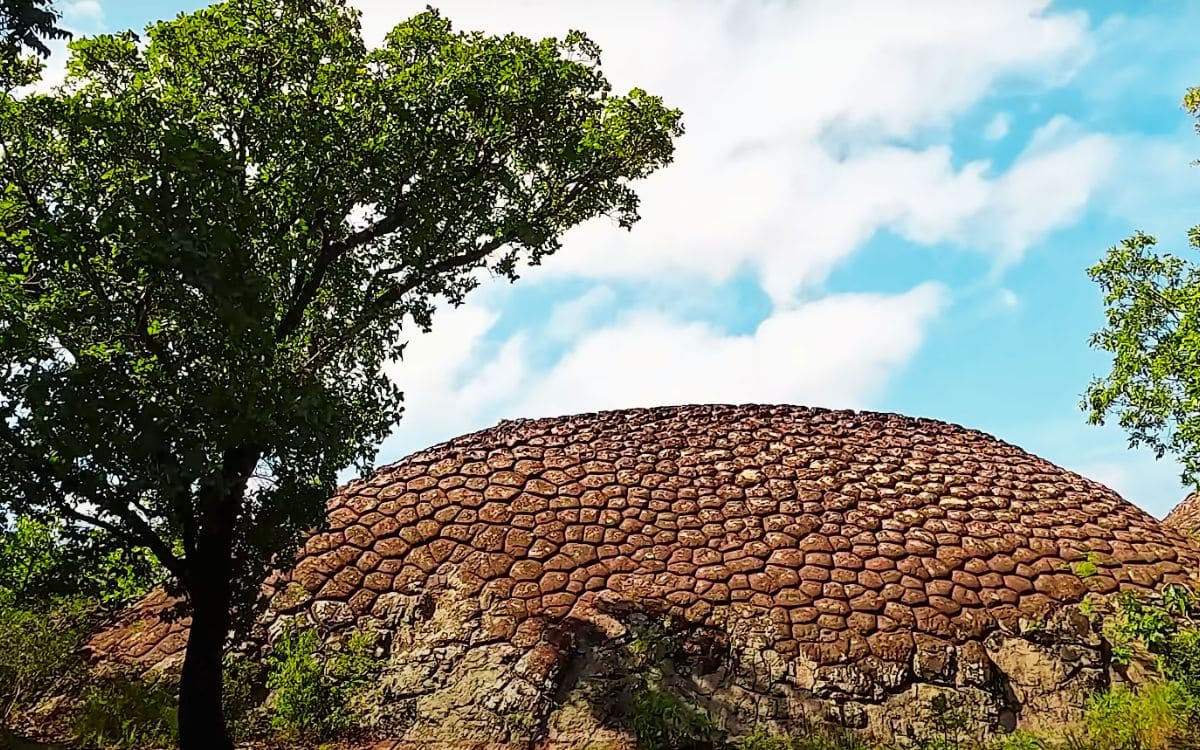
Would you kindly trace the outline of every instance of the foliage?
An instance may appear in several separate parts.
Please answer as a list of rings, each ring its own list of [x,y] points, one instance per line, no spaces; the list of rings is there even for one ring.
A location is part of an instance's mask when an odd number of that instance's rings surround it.
[[[785,734],[774,734],[761,727],[756,727],[753,732],[734,743],[735,750],[872,750],[861,737],[852,731],[835,727],[814,724],[803,729]]]
[[[1133,642],[1139,642],[1153,653],[1159,653],[1169,639],[1174,626],[1172,619],[1163,608],[1145,602],[1132,592],[1122,591],[1115,596],[1116,614],[1105,624],[1105,634],[1112,644],[1112,659],[1119,664],[1128,663],[1131,653],[1130,649]]]
[[[632,660],[630,671],[635,678],[632,694],[632,726],[639,748],[646,750],[670,750],[696,747],[700,743],[717,739],[717,725],[706,712],[690,705],[664,685],[664,671],[669,661],[678,654],[679,646],[670,618],[664,616],[661,620],[631,624],[631,636],[627,648]]]
[[[685,750],[696,747],[699,743],[715,739],[717,728],[715,722],[704,712],[689,705],[672,692],[665,690],[651,682],[644,685],[635,692],[633,703],[633,727],[639,748],[643,750]]]
[[[1160,663],[1163,674],[1169,679],[1175,681],[1200,699],[1200,628],[1189,627],[1180,629],[1173,633],[1164,650]]]
[[[11,87],[35,81],[37,67],[6,64],[0,74],[0,374],[0,497],[17,512],[61,518],[103,529],[127,548],[148,548],[182,587],[194,609],[191,642],[183,678],[181,707],[219,708],[220,675],[194,665],[218,663],[231,605],[251,603],[271,560],[287,555],[302,530],[319,524],[340,469],[370,467],[377,444],[401,416],[401,393],[383,367],[403,354],[405,334],[429,328],[438,305],[458,305],[487,273],[511,280],[559,249],[564,231],[601,215],[628,229],[640,217],[633,184],[671,161],[681,115],[642,89],[615,96],[600,69],[599,48],[580,32],[542,41],[459,32],[432,9],[400,24],[370,51],[361,37],[359,14],[344,0],[227,0],[149,27],[144,40],[128,32],[73,41],[65,84],[49,93],[15,97]],[[193,726],[220,725],[219,717],[206,716]]]
[[[1071,566],[1072,572],[1080,578],[1088,578],[1095,575],[1099,572],[1099,557],[1093,552],[1089,552],[1085,560],[1075,562]]]
[[[38,520],[28,516],[19,516],[6,524],[0,523],[0,602],[18,603],[25,609],[46,608],[61,598],[91,598],[105,604],[121,604],[143,595],[161,578],[161,569],[145,548],[126,549],[113,544],[110,536],[102,532],[67,527],[58,522]]]
[[[42,39],[67,39],[71,34],[57,25],[62,15],[52,7],[51,0],[0,0],[0,54],[18,54],[20,46],[29,47],[42,56],[48,56],[51,52]]]
[[[267,686],[272,692],[270,721],[273,727],[285,736],[321,739],[332,737],[347,727],[352,717],[350,706],[353,697],[368,684],[377,666],[373,656],[374,638],[368,633],[354,633],[343,643],[343,648],[327,661],[321,659],[318,633],[312,628],[302,629],[286,627],[276,642],[268,662]]]
[[[1177,584],[1164,587],[1157,603],[1145,600],[1129,592],[1122,592],[1113,597],[1115,611],[1112,616],[1104,620],[1103,631],[1111,646],[1111,660],[1118,664],[1128,664],[1138,643],[1157,658],[1159,672],[1167,679],[1175,681],[1200,697],[1200,631],[1193,619],[1200,606],[1200,597],[1186,587]]]
[[[1200,741],[1200,698],[1188,692],[1185,688],[1174,682],[1149,683],[1134,691],[1122,685],[1096,695],[1089,704],[1085,721],[1088,740],[1094,750],[1171,750]]]
[[[1010,733],[1004,734],[994,738],[987,746],[987,750],[1049,750],[1051,746],[1044,739],[1033,733],[1019,730]]]
[[[55,542],[52,526],[21,516],[9,528],[7,524],[0,526],[0,603],[28,602],[32,598],[37,598],[46,588],[57,565],[56,553],[58,546]]]
[[[943,692],[932,697],[927,708],[921,717],[924,728],[918,732],[912,725],[906,729],[911,745],[919,750],[967,750],[977,738],[972,734],[970,717],[963,706],[963,702],[957,695],[949,696]]]
[[[89,629],[92,611],[92,603],[82,599],[63,600],[49,609],[32,609],[0,601],[0,674],[0,727],[16,712],[29,708],[35,700],[79,672],[82,665],[77,653]]]
[[[634,623],[630,628],[632,635],[628,645],[628,650],[639,667],[654,667],[675,656],[678,650],[678,642],[671,632],[672,623],[669,618],[665,617],[658,622]]]
[[[166,686],[146,683],[121,675],[90,687],[84,692],[81,711],[76,724],[76,733],[79,741],[90,747],[139,749],[172,746],[177,735],[176,714],[176,702],[173,690]]]
[[[1128,434],[1131,447],[1148,446],[1160,457],[1170,452],[1181,460],[1184,484],[1195,485],[1200,479],[1200,267],[1194,261],[1167,253],[1155,253],[1156,239],[1139,231],[1107,251],[1106,257],[1087,271],[1103,292],[1107,325],[1091,337],[1091,345],[1113,355],[1111,371],[1104,378],[1091,381],[1082,404],[1092,424],[1100,424],[1113,415]],[[1200,133],[1200,89],[1192,88],[1184,97],[1184,108],[1195,118]],[[1188,230],[1190,248],[1200,250],[1200,224]]]
[[[250,722],[251,715],[258,702],[258,691],[265,683],[265,669],[259,662],[236,653],[230,653],[225,656],[223,675],[223,713],[232,738],[236,740],[250,734],[252,729]]]

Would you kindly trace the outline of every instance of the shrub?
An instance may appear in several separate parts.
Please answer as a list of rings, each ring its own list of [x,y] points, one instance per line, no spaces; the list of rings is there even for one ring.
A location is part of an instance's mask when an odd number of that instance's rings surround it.
[[[1135,691],[1121,685],[1096,696],[1089,703],[1085,719],[1087,738],[1094,750],[1170,750],[1189,746],[1200,738],[1196,731],[1200,724],[1200,701],[1179,684],[1173,682],[1150,683]]]
[[[663,685],[663,671],[668,662],[679,653],[679,645],[675,634],[671,632],[672,622],[667,616],[660,620],[633,624],[630,628],[632,636],[626,648],[632,659],[628,666],[635,677],[635,684],[632,694],[632,727],[639,747],[643,750],[672,750],[697,747],[701,743],[708,743],[717,739],[717,725],[706,712],[694,707]]]
[[[1165,649],[1161,664],[1165,676],[1183,686],[1200,701],[1200,628],[1191,627],[1178,630],[1171,637]]]
[[[651,684],[645,684],[634,694],[633,709],[633,726],[639,748],[646,750],[686,750],[716,738],[716,725],[706,713],[690,706],[674,694]]]
[[[48,609],[26,609],[0,602],[0,671],[0,725],[5,725],[14,713],[31,707],[36,700],[79,671],[83,665],[77,654],[89,629],[93,605],[86,600],[74,599],[63,601]]]
[[[256,693],[263,683],[264,669],[259,663],[240,655],[231,653],[226,656],[223,671],[223,711],[230,734],[236,741],[251,734],[250,715],[257,703]]]
[[[922,716],[923,732],[918,732],[910,725],[907,730],[908,736],[912,747],[918,750],[966,750],[980,744],[970,731],[972,724],[961,697],[957,695],[938,694],[932,698]]]
[[[276,642],[268,663],[267,687],[274,693],[270,719],[273,727],[284,735],[294,737],[325,738],[333,736],[347,727],[352,716],[348,706],[354,694],[368,683],[375,667],[372,651],[375,639],[368,633],[354,633],[345,642],[342,649],[327,664],[319,658],[319,644],[316,631],[311,629],[298,630],[287,628]]]
[[[1047,750],[1051,747],[1040,736],[1024,731],[1015,731],[995,738],[986,746],[988,750]]]
[[[1176,683],[1200,700],[1200,630],[1192,617],[1200,608],[1200,599],[1189,588],[1179,585],[1168,585],[1161,590],[1160,603],[1146,602],[1127,592],[1120,593],[1114,598],[1116,609],[1114,616],[1104,622],[1104,632],[1111,645],[1111,659],[1115,664],[1128,664],[1133,654],[1135,644],[1140,644],[1157,657],[1157,669],[1165,678]]]
[[[161,748],[173,746],[177,734],[175,690],[167,686],[146,683],[124,676],[118,676],[85,689],[76,728],[77,739],[85,745],[106,748]]]
[[[737,750],[873,750],[859,735],[850,730],[822,725],[813,725],[799,731],[782,735],[770,733],[758,726],[754,732],[738,741],[735,746]]]

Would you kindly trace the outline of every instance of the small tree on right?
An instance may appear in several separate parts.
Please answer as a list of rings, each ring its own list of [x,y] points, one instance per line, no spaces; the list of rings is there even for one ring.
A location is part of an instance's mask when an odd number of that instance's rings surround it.
[[[1183,483],[1194,486],[1200,483],[1200,264],[1196,260],[1157,251],[1156,239],[1140,231],[1108,250],[1105,258],[1087,271],[1103,290],[1107,324],[1091,337],[1091,346],[1113,354],[1112,370],[1104,377],[1091,381],[1082,404],[1092,424],[1101,424],[1113,416],[1129,435],[1130,447],[1150,446],[1159,458],[1170,452],[1183,464]],[[1189,89],[1183,100],[1184,109],[1197,120],[1197,130],[1200,134],[1200,87]],[[1188,230],[1191,251],[1200,251],[1200,224]]]

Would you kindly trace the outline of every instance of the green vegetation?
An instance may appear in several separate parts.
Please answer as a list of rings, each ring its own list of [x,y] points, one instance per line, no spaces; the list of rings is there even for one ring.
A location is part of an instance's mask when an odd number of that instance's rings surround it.
[[[742,738],[734,744],[735,750],[872,750],[868,744],[857,734],[849,730],[823,725],[813,725],[803,730],[783,735],[770,732],[758,726],[751,734]]]
[[[633,628],[628,650],[632,658],[631,669],[634,679],[631,724],[640,749],[647,750],[683,750],[715,741],[720,736],[715,721],[704,711],[692,705],[664,685],[664,670],[678,653],[678,642],[671,631],[672,622],[665,618],[657,622],[650,622]]]
[[[76,654],[89,630],[93,606],[88,600],[63,600],[51,607],[27,608],[0,602],[0,672],[0,726],[4,726],[17,713],[30,709],[38,699],[78,676],[82,666]]]
[[[0,67],[0,358],[0,502],[17,512],[104,530],[125,549],[148,549],[187,595],[193,621],[179,691],[181,745],[208,750],[231,747],[222,729],[222,652],[226,634],[246,614],[272,559],[285,558],[303,530],[318,524],[341,469],[369,469],[377,445],[402,415],[401,392],[383,368],[401,356],[408,332],[429,329],[438,306],[460,304],[487,273],[512,280],[559,249],[564,232],[594,217],[607,216],[626,229],[639,219],[634,183],[671,162],[681,114],[641,88],[616,96],[600,69],[599,48],[581,32],[547,40],[458,32],[433,9],[396,26],[374,50],[363,41],[358,12],[344,0],[229,0],[149,26],[143,38],[129,32],[74,40],[64,86],[45,93],[11,94],[41,75],[31,60]]]
[[[265,688],[265,666],[259,662],[239,654],[231,653],[226,655],[223,673],[223,711],[232,739],[237,740],[252,736],[255,732],[256,728],[253,722],[254,711],[260,701],[260,691]]]
[[[1183,484],[1195,487],[1200,481],[1200,367],[1195,366],[1200,356],[1200,265],[1184,257],[1155,252],[1156,238],[1139,232],[1108,250],[1106,257],[1088,271],[1103,293],[1107,325],[1091,337],[1091,346],[1109,352],[1113,358],[1110,374],[1089,384],[1082,406],[1093,424],[1101,424],[1112,415],[1129,435],[1130,447],[1148,446],[1160,457],[1168,453],[1175,455],[1183,466]],[[1200,88],[1191,88],[1182,100],[1185,110],[1196,119],[1200,133]],[[1200,224],[1187,231],[1192,250],[1200,249]]]
[[[689,705],[674,693],[657,685],[659,676],[649,675],[646,681],[634,694],[632,724],[639,748],[646,750],[685,750],[696,747],[699,743],[715,739],[717,735],[717,726],[705,712]]]
[[[267,687],[273,691],[273,701],[270,708],[270,724],[285,738],[328,739],[349,726],[353,716],[351,705],[355,695],[366,687],[378,666],[373,658],[374,638],[370,633],[353,633],[342,643],[342,648],[327,659],[322,658],[315,629],[286,628],[276,642],[268,662]]]
[[[1085,560],[1075,562],[1071,566],[1072,572],[1077,576],[1081,578],[1088,578],[1096,575],[1099,571],[1099,557],[1094,553],[1089,553]]]
[[[1163,590],[1157,604],[1127,592],[1118,593],[1111,600],[1113,611],[1110,616],[1103,618],[1102,629],[1111,646],[1111,659],[1115,664],[1124,665],[1129,663],[1138,647],[1143,648],[1156,657],[1159,671],[1168,679],[1180,680],[1195,686],[1196,675],[1200,675],[1200,650],[1196,646],[1200,631],[1193,620],[1193,615],[1200,610],[1200,597],[1185,587],[1177,585],[1167,585]]]
[[[86,746],[93,747],[136,750],[143,748],[166,747],[174,743],[177,736],[175,686],[149,684],[132,677],[120,675],[87,688],[83,693],[82,706],[76,725],[77,740]]]
[[[43,40],[48,39],[59,40],[69,38],[71,34],[57,25],[62,15],[52,5],[50,0],[0,0],[0,60],[14,57],[20,54],[22,47],[30,48],[43,57],[47,56],[51,53]]]
[[[0,523],[0,645],[0,726],[31,707],[45,695],[75,687],[84,668],[78,653],[106,606],[119,606],[145,593],[155,580],[154,567],[144,555],[106,545],[102,536],[92,533],[68,537],[60,526],[23,516]]]
[[[1172,750],[1185,747],[1194,747],[1200,740],[1200,698],[1176,682],[1150,683],[1135,691],[1120,685],[1094,697],[1088,708],[1085,723],[1089,750]]]

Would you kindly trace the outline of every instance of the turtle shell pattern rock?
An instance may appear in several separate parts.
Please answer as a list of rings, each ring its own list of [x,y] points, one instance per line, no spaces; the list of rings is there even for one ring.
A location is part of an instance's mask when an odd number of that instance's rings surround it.
[[[1022,620],[1043,621],[1088,594],[1187,582],[1198,561],[1180,536],[1101,485],[982,433],[942,422],[890,414],[782,406],[718,405],[644,409],[507,422],[410,456],[341,488],[328,505],[328,528],[307,538],[294,567],[268,581],[267,631],[296,616],[326,628],[371,627],[388,635],[391,670],[382,680],[393,702],[416,701],[403,736],[495,738],[503,715],[526,711],[555,730],[551,706],[584,630],[603,639],[621,637],[632,612],[667,617],[684,629],[711,634],[729,657],[718,676],[692,680],[701,697],[723,694],[733,716],[743,715],[772,695],[789,704],[765,718],[783,719],[810,698],[832,699],[843,715],[858,700],[869,706],[921,684],[985,684],[1007,653],[994,634],[1020,632]],[[182,642],[177,624],[162,626],[128,652],[144,664],[177,657]],[[101,645],[117,646],[127,633],[107,633]]]
[[[1196,546],[1200,546],[1200,491],[1192,493],[1169,513],[1163,521],[1163,526],[1172,530],[1188,538]]]

